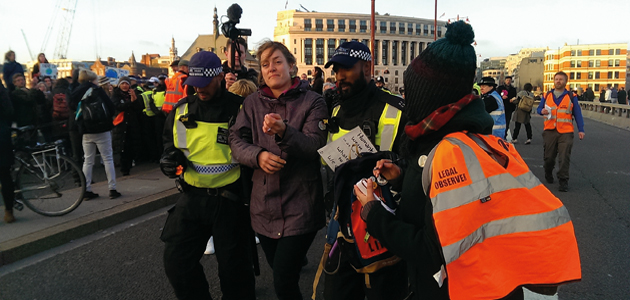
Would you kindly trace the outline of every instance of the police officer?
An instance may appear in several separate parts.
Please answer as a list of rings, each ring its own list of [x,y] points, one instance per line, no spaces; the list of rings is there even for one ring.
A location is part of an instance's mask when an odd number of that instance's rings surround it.
[[[403,134],[403,126],[405,122],[402,117],[403,99],[384,91],[370,80],[371,54],[367,46],[359,42],[352,41],[344,43],[337,48],[330,61],[326,63],[325,68],[333,66],[337,83],[338,105],[333,108],[332,117],[329,123],[329,142],[347,133],[358,125],[380,151],[391,151],[397,148],[397,142]],[[325,299],[330,300],[365,299],[373,300],[388,299],[402,299],[407,296],[407,276],[405,264],[395,257],[389,257],[381,269],[357,271],[364,266],[358,264],[357,253],[352,243],[344,243],[338,271],[334,275],[325,274]],[[391,157],[395,156],[392,152]]]
[[[220,59],[212,52],[202,51],[193,55],[189,64],[190,72],[187,84],[194,87],[196,93],[180,100],[168,116],[164,128],[164,153],[160,163],[163,173],[171,178],[177,178],[184,193],[169,213],[161,238],[165,243],[164,261],[166,273],[178,299],[211,299],[209,287],[200,262],[208,239],[214,235],[219,277],[221,283],[222,299],[255,299],[255,281],[250,254],[248,212],[242,202],[239,164],[233,160],[228,142],[228,129],[237,114],[243,99],[226,91],[221,83],[224,77]]]

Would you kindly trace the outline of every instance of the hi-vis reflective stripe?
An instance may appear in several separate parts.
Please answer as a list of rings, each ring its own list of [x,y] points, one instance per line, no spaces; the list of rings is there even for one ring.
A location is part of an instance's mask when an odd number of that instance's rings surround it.
[[[190,152],[188,148],[186,129],[184,124],[175,118],[175,122],[177,137],[174,141],[177,144],[173,145],[181,150],[182,150],[186,157],[190,156]],[[182,104],[177,109],[176,115],[184,115],[188,104]]]
[[[555,210],[537,214],[517,216],[509,218],[493,221],[486,223],[469,235],[461,240],[447,246],[443,247],[444,258],[447,265],[456,260],[467,251],[475,245],[483,242],[487,239],[498,236],[516,233],[540,231],[556,227],[564,224],[570,221],[570,216],[565,206],[561,206]]]
[[[480,161],[476,157],[473,149],[459,139],[447,137],[446,140],[454,144],[459,146],[463,154],[472,184],[448,191],[441,192],[431,199],[434,213],[436,213],[471,203],[487,197],[494,193],[505,191],[512,189],[521,188],[533,189],[541,184],[537,177],[530,171],[515,177],[508,173],[504,173],[486,178],[483,171]]]
[[[232,163],[234,164],[220,165],[208,165],[208,166],[193,164],[193,167],[197,173],[204,175],[215,175],[224,173],[229,171],[237,167],[239,167],[239,163]]]
[[[379,121],[379,127],[383,127],[380,131],[380,149],[383,151],[387,150],[391,150],[396,134],[396,128],[398,125],[398,114],[400,111],[396,108],[386,103],[385,112],[382,116]]]

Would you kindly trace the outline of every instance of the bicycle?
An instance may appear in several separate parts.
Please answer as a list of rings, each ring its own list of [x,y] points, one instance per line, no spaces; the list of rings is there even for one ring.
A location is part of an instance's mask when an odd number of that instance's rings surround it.
[[[14,141],[15,164],[13,169],[15,186],[15,201],[14,208],[21,211],[25,205],[34,212],[46,216],[60,216],[70,213],[78,207],[83,200],[86,186],[85,177],[79,165],[64,154],[63,139],[50,143],[29,143],[29,137],[24,138],[28,132],[33,130],[37,132],[32,125],[18,128],[12,128]]]

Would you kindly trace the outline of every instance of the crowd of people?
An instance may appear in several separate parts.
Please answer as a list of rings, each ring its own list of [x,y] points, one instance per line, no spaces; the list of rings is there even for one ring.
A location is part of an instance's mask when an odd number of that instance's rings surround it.
[[[578,99],[565,88],[569,77],[561,71],[554,76],[555,89],[541,96],[541,104],[534,109],[531,83],[518,93],[509,78],[499,87],[492,78],[483,78],[476,84],[481,98],[473,93],[476,59],[473,28],[462,20],[448,24],[445,37],[429,45],[405,70],[403,96],[395,95],[384,87],[382,78],[371,78],[372,53],[365,44],[353,41],[340,44],[324,67],[334,69],[334,80],[324,79],[322,68],[315,67],[311,81],[298,73],[295,56],[281,42],[265,41],[256,50],[261,74],[243,65],[247,42],[240,38],[226,43],[225,63],[213,52],[201,51],[172,65],[175,76],[150,79],[143,88],[131,77],[120,78],[114,89],[89,70],[78,71],[76,80],[51,80],[51,97],[46,96],[47,83],[27,89],[19,72],[12,76],[13,91],[1,93],[1,124],[36,125],[47,117],[68,119],[66,131],[51,130],[50,136],[68,135],[75,159],[84,159],[83,172],[90,176],[97,147],[106,166],[110,199],[122,196],[116,190],[113,156],[119,148],[121,173],[126,176],[141,158],[159,163],[162,173],[175,180],[182,193],[175,206],[170,209],[160,238],[165,244],[163,259],[166,275],[178,299],[212,299],[200,259],[206,251],[216,254],[222,299],[256,299],[257,238],[272,274],[277,299],[303,299],[299,282],[307,251],[313,243],[326,243],[314,286],[323,278],[325,299],[524,299],[523,287],[542,294],[554,294],[559,285],[581,279],[579,255],[571,221],[565,207],[531,172],[512,144],[505,141],[513,111],[516,125],[512,139],[515,144],[522,123],[526,126],[528,145],[531,141],[530,113],[544,115],[545,175],[551,184],[556,157],[560,155],[560,191],[567,191],[569,158],[573,137],[573,117],[578,123],[579,139],[585,137]],[[345,136],[358,126],[378,152],[355,156],[334,170],[323,164],[318,149]],[[55,104],[57,92],[67,94],[67,113]],[[328,225],[326,242],[316,240],[317,232]],[[103,110],[93,113],[91,103],[102,104]],[[98,197],[88,184],[87,198]],[[101,113],[109,122],[94,122]],[[0,138],[4,142],[6,127],[0,127]],[[363,191],[356,180],[365,183]]]

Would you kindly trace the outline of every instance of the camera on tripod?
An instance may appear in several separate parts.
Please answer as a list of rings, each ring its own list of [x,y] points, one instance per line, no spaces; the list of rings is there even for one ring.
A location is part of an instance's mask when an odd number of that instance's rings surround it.
[[[247,36],[251,36],[252,32],[251,29],[237,28],[236,26],[240,21],[241,16],[242,12],[242,8],[238,4],[234,3],[227,9],[227,14],[229,21],[223,23],[221,27],[222,33],[223,31],[224,36],[232,40],[238,39],[238,37]]]

